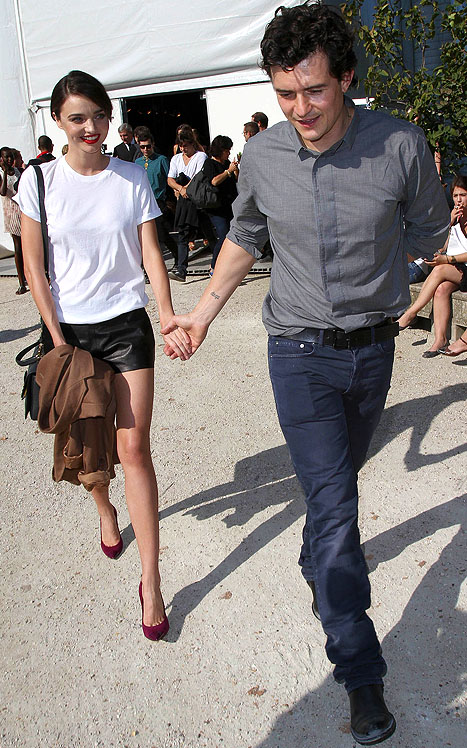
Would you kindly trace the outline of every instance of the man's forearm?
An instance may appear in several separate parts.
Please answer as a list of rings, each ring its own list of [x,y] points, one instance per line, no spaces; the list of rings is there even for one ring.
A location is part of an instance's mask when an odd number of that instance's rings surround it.
[[[241,247],[226,238],[216,262],[214,273],[207,287],[193,311],[194,315],[202,322],[209,325],[217,315],[254,264],[256,260]]]

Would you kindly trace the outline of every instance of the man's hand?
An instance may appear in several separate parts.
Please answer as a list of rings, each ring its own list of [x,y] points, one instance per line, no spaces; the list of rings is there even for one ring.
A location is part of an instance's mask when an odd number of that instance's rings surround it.
[[[187,360],[198,348],[206,337],[208,329],[208,325],[204,323],[200,323],[192,313],[185,315],[175,315],[165,326],[161,328],[161,333],[164,337],[166,344],[164,348],[164,353],[172,359],[181,358],[181,360]],[[183,336],[184,345],[182,353],[185,355],[180,355],[180,350],[181,346],[175,346],[173,336],[177,332]],[[177,344],[181,341],[177,336]]]

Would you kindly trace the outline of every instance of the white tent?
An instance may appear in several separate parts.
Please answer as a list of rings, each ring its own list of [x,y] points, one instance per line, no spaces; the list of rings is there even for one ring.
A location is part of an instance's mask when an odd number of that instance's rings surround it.
[[[242,148],[242,126],[254,110],[267,111],[272,123],[283,118],[265,75],[258,67],[259,45],[264,29],[280,2],[272,0],[244,0],[234,6],[231,0],[180,0],[176,2],[145,0],[139,4],[118,0],[95,0],[90,3],[78,4],[63,0],[3,0],[0,26],[0,144],[18,148],[26,161],[35,155],[37,136],[44,133],[51,136],[58,150],[63,136],[51,119],[48,110],[51,91],[56,81],[72,69],[86,70],[104,83],[114,103],[114,122],[107,143],[112,148],[119,140],[116,129],[121,122],[120,101],[123,97],[204,89],[211,132],[227,134],[233,139],[235,151]],[[297,4],[296,0],[282,0],[282,4],[291,6]],[[9,243],[9,237],[0,234],[0,243]]]

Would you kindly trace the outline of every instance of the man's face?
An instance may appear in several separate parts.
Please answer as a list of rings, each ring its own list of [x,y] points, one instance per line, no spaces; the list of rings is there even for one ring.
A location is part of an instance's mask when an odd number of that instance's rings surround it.
[[[343,95],[349,87],[353,76],[353,71],[346,72],[340,81],[330,75],[327,55],[321,52],[316,52],[296,65],[291,71],[285,71],[279,66],[272,66],[271,71],[271,80],[281,108],[285,116],[293,125],[302,139],[305,146],[321,153],[339,140],[346,131],[352,115],[348,111],[343,99]]]
[[[252,135],[252,133],[245,129],[243,130],[243,134],[245,141],[248,141],[249,139]]]
[[[132,140],[132,133],[129,133],[131,132],[124,130],[126,131],[121,131],[120,134],[121,139],[124,143],[128,145],[131,144]]]
[[[143,154],[143,156],[150,157],[154,152],[154,147],[152,142],[148,140],[142,140],[139,142],[139,146]]]
[[[12,168],[14,161],[14,156],[13,152],[9,149],[3,149],[0,154],[0,161],[1,165],[5,168]]]

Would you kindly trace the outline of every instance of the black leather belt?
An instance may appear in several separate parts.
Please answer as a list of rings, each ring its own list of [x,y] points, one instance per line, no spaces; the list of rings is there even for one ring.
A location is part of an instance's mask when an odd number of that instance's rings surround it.
[[[399,324],[387,318],[384,322],[372,327],[366,327],[355,330],[348,333],[339,329],[328,329],[320,330],[316,329],[317,340],[320,344],[330,346],[336,349],[348,349],[365,346],[391,339],[396,337],[399,333]]]

